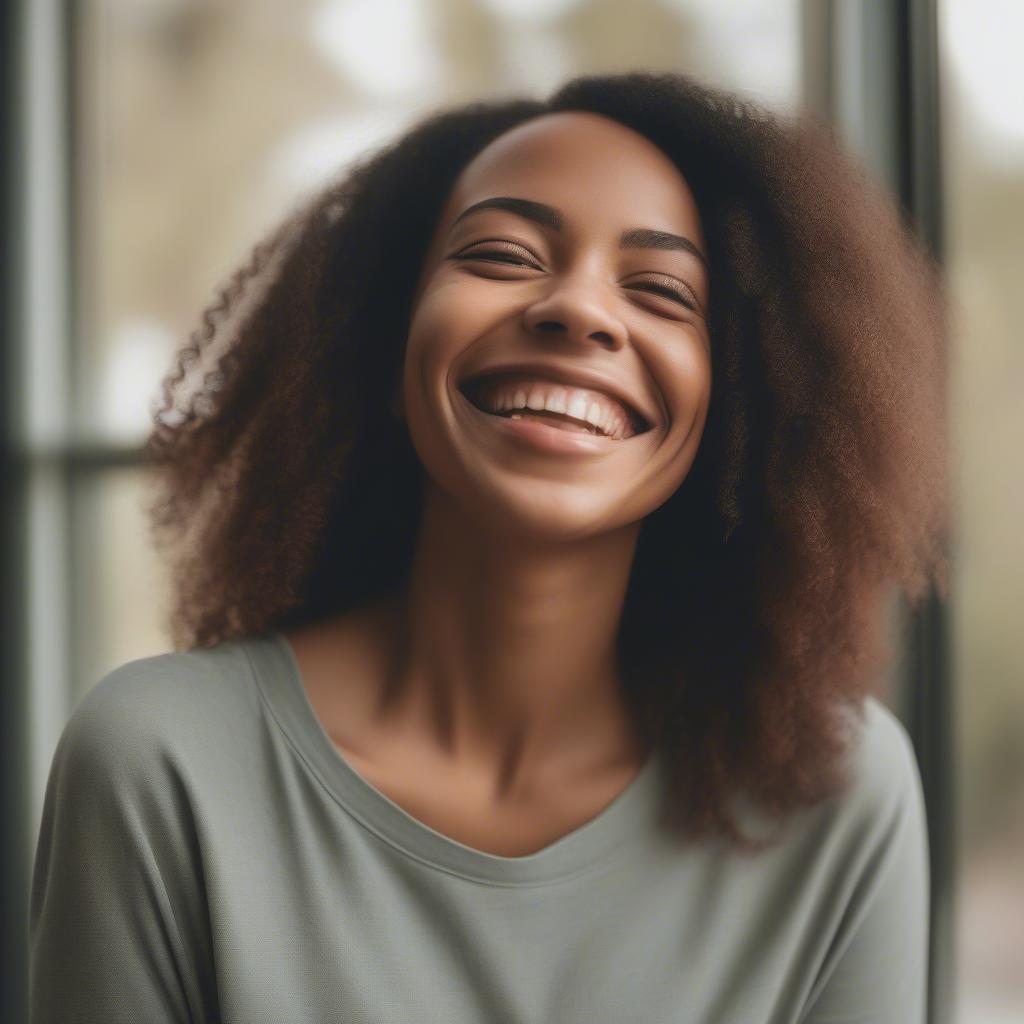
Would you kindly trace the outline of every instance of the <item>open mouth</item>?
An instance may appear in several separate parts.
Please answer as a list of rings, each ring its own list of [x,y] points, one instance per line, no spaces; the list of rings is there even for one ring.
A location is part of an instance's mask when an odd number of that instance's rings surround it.
[[[607,412],[598,411],[592,405],[588,415],[580,405],[573,406],[572,414],[559,408],[535,407],[530,405],[560,404],[539,402],[529,394],[529,385],[517,388],[498,376],[486,375],[465,381],[459,387],[460,392],[479,410],[485,414],[503,418],[533,420],[557,429],[615,440],[624,440],[649,430],[650,426],[636,411],[615,401],[614,410],[622,410],[617,415],[610,405]]]

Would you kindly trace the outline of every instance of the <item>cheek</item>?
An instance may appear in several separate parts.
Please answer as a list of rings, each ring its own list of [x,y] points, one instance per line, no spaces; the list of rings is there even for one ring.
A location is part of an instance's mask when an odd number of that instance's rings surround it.
[[[664,404],[662,414],[668,416],[667,429],[681,441],[692,429],[702,423],[710,401],[712,370],[709,348],[703,333],[695,327],[658,340],[644,348],[644,356]]]
[[[709,352],[700,333],[695,331],[684,339],[672,339],[678,344],[656,348],[651,354],[651,368],[659,385],[668,420],[666,431],[659,435],[659,459],[661,466],[657,487],[660,501],[667,500],[687,478],[701,443],[711,398],[712,367]]]
[[[460,334],[458,319],[452,315],[452,304],[449,298],[437,291],[426,291],[420,299],[411,317],[406,346],[404,373],[407,399],[416,402],[418,394],[422,394],[429,381],[437,378],[458,351]]]
[[[486,329],[486,322],[479,316],[473,303],[468,301],[463,288],[457,287],[457,281],[431,283],[421,296],[411,316],[405,352],[404,387],[406,408],[413,419],[419,419],[418,408],[435,405],[444,391],[448,379],[454,376],[459,358]],[[432,411],[427,418],[433,418],[437,413]]]
[[[501,327],[502,322],[515,315],[515,308],[510,308],[506,297],[503,303],[496,302],[501,296],[495,294],[493,283],[460,276],[443,278],[431,283],[421,296],[410,319],[403,375],[407,409],[423,404],[434,405],[445,390],[453,387],[463,361],[477,343]]]
[[[407,351],[410,355],[434,346],[434,339],[447,337],[450,333],[450,325],[446,323],[447,304],[439,300],[435,293],[428,292],[422,296],[413,313],[410,322]]]
[[[472,278],[465,275],[451,276],[446,275],[428,286],[420,298],[410,322],[409,340],[410,348],[441,350],[444,354],[455,355],[474,341],[484,336],[502,321],[515,314],[515,308],[509,304],[509,297],[495,290],[495,282]]]

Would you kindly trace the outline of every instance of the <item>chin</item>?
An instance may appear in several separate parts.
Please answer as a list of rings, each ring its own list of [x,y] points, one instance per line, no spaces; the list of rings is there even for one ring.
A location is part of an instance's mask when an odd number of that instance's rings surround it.
[[[597,500],[596,496],[570,492],[574,486],[579,493],[584,485],[567,485],[563,482],[538,482],[496,487],[467,500],[472,509],[469,518],[481,524],[485,530],[540,543],[569,543],[615,531],[629,525],[635,520],[624,516],[621,503],[614,500]]]

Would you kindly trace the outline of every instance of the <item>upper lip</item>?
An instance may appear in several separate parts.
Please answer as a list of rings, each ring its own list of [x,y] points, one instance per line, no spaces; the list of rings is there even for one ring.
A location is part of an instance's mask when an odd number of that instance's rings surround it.
[[[640,402],[624,391],[617,382],[601,373],[578,366],[561,363],[531,361],[520,363],[502,363],[473,372],[461,382],[460,388],[472,390],[485,379],[501,375],[521,375],[591,390],[602,393],[624,407],[633,419],[633,428],[638,432],[648,430],[657,419],[645,409]]]

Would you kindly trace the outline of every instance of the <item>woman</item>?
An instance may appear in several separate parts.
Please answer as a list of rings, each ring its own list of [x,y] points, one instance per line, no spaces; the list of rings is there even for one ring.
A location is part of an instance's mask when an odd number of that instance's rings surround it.
[[[175,652],[131,662],[104,677],[76,708],[53,758],[31,901],[33,1020],[581,1022],[911,1022],[925,1019],[928,866],[921,787],[907,733],[874,693],[889,656],[883,609],[894,585],[918,599],[933,578],[947,590],[944,319],[938,277],[888,202],[853,168],[820,126],[782,120],[677,75],[632,74],[572,80],[548,100],[478,104],[433,115],[299,207],[229,282],[167,381],[149,447],[162,489],[151,510],[159,539],[176,545]],[[216,358],[187,405],[176,400],[187,371],[212,351]]]

